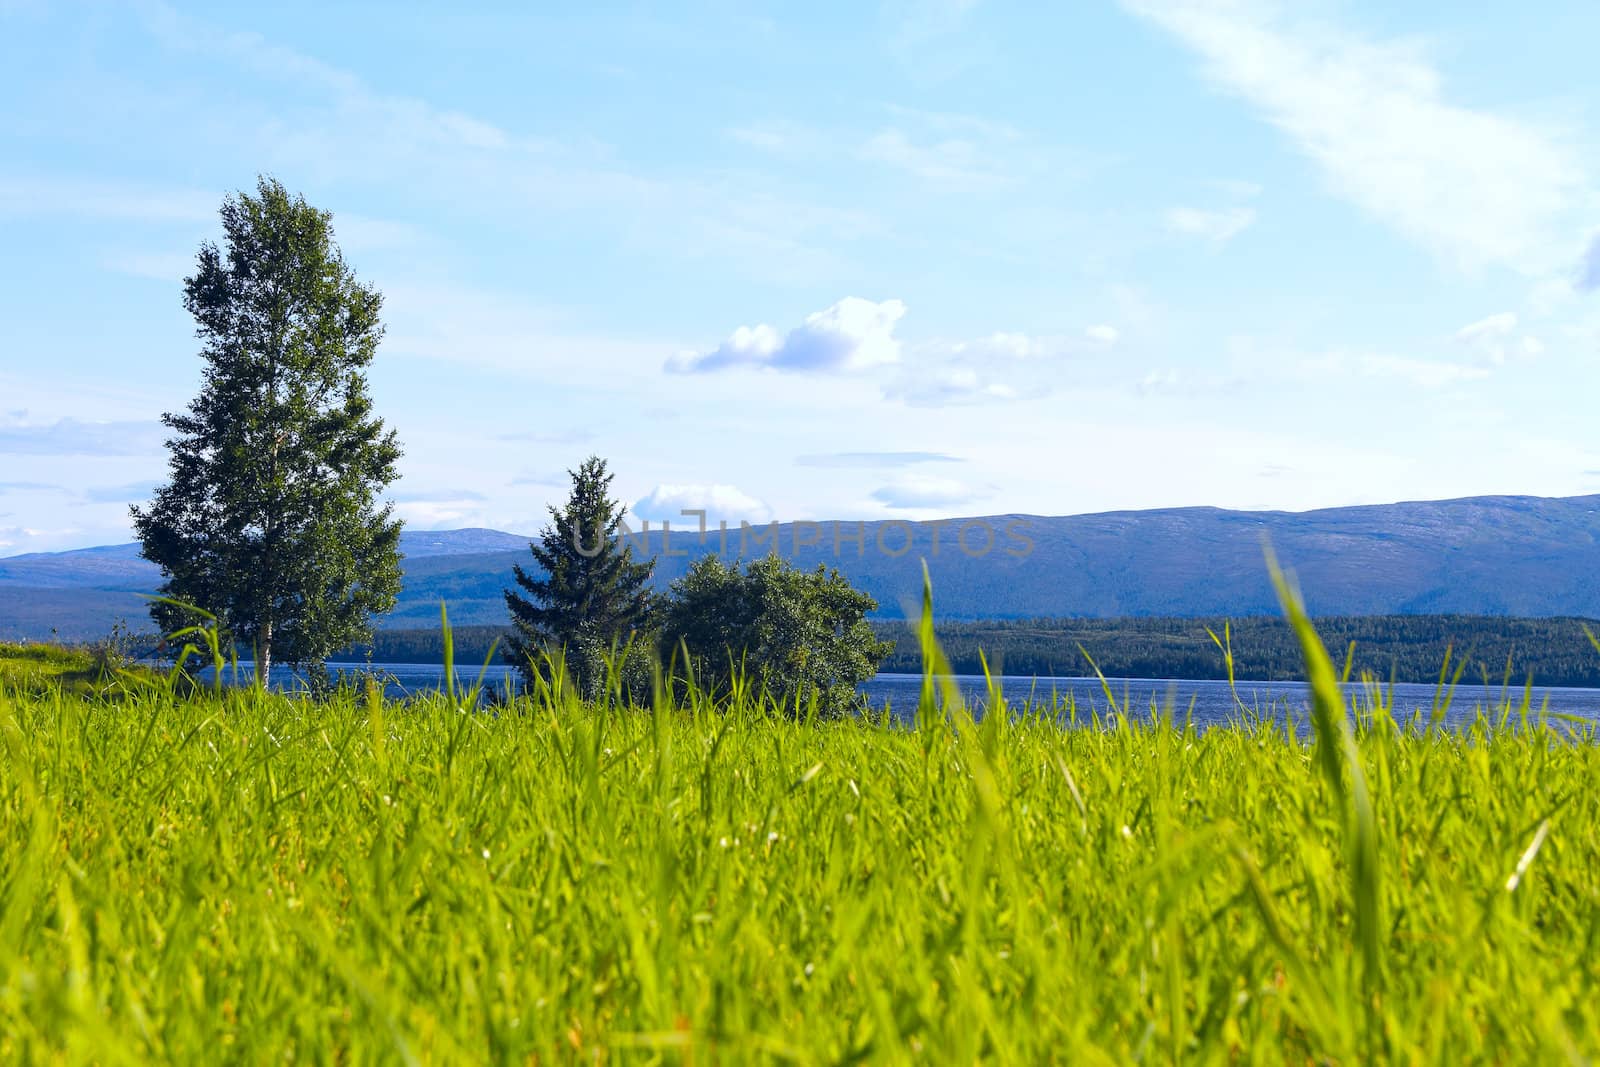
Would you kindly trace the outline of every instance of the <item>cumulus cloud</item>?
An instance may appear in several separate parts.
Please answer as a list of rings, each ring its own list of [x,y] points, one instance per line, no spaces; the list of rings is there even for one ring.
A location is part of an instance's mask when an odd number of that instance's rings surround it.
[[[1542,354],[1544,347],[1541,341],[1534,336],[1518,333],[1518,315],[1510,311],[1495,314],[1461,328],[1455,335],[1455,340],[1473,353],[1480,361],[1495,366],[1503,365],[1513,359],[1530,359]]]
[[[899,299],[877,302],[849,296],[825,309],[808,315],[802,324],[782,335],[770,325],[741,326],[719,348],[705,354],[687,353],[670,360],[666,369],[681,373],[701,373],[740,367],[765,367],[801,373],[856,371],[898,362],[901,344],[894,336],[894,328],[907,310]]]
[[[1257,214],[1253,209],[1242,207],[1208,210],[1186,207],[1176,207],[1168,211],[1166,218],[1167,228],[1175,233],[1203,238],[1217,244],[1226,243],[1254,223]]]
[[[639,519],[672,522],[685,529],[697,522],[696,516],[684,516],[684,511],[705,511],[708,522],[729,521],[763,522],[772,519],[772,510],[765,502],[731,485],[721,484],[660,484],[630,508],[631,515]]]
[[[871,494],[872,498],[887,507],[896,509],[915,510],[956,506],[980,498],[984,493],[956,480],[917,476],[908,476],[874,490]]]
[[[1269,0],[1122,0],[1124,7],[1176,37],[1205,61],[1205,73],[1216,86],[1250,103],[1320,168],[1332,191],[1449,260],[1469,269],[1498,263],[1534,273],[1549,270],[1572,211],[1586,191],[1586,179],[1575,152],[1555,134],[1525,122],[1449,100],[1440,73],[1413,41],[1384,38],[1302,15],[1306,5],[1277,4]]]
[[[1110,346],[1116,344],[1120,337],[1120,333],[1115,327],[1108,324],[1096,324],[1085,328],[1084,335],[1086,339],[1097,344]]]

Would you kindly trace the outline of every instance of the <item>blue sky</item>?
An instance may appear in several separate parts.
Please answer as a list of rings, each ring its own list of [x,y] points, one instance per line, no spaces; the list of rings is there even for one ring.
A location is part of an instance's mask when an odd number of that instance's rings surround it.
[[[592,450],[611,460],[619,493],[641,518],[702,506],[733,519],[919,518],[1011,512],[1051,514],[1191,504],[1288,509],[1487,493],[1600,492],[1600,113],[1600,86],[1589,76],[1600,11],[1592,2],[1383,4],[1364,0],[1086,0],[1064,5],[976,2],[506,6],[445,14],[378,4],[63,5],[0,3],[0,555],[128,540],[127,508],[165,474],[158,416],[188,402],[201,369],[179,289],[200,241],[217,238],[219,200],[268,172],[334,214],[336,235],[359,275],[385,292],[388,334],[370,378],[378,406],[407,447],[394,497],[413,526],[537,530],[571,468]]]

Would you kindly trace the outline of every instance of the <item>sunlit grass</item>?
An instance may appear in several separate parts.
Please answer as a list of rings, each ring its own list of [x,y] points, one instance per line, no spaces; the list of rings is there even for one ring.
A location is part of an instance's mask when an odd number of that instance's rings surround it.
[[[655,712],[585,706],[545,687],[507,707],[478,707],[471,691],[400,704],[346,692],[320,704],[246,688],[181,697],[148,676],[95,696],[0,681],[0,1061],[526,1062],[530,1060],[1077,1062],[1573,1062],[1600,1054],[1600,753],[1590,728],[1491,709],[1464,730],[1411,731],[1390,722],[1377,686],[1358,721],[1347,714],[1333,665],[1293,609],[1305,641],[1317,736],[1310,744],[1271,722],[1198,730],[1125,713],[1108,725],[1063,730],[1051,712],[969,717],[931,672],[915,726],[813,719],[743,693],[728,707],[690,695]],[[924,621],[929,667],[940,658]]]

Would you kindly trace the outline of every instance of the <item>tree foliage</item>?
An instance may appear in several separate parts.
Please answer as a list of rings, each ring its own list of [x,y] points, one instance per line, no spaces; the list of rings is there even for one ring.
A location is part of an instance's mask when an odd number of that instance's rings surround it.
[[[608,496],[613,476],[602,459],[592,455],[570,474],[573,483],[565,506],[549,508],[551,521],[529,549],[540,570],[533,574],[519,564],[513,567],[515,583],[523,592],[507,589],[504,594],[513,627],[506,644],[506,659],[529,682],[548,668],[547,657],[559,657],[575,684],[586,697],[594,697],[606,682],[608,657],[621,656],[618,669],[635,695],[648,686],[650,645],[647,635],[653,598],[649,585],[654,561],[636,562],[631,548],[618,537],[624,515],[624,505]]]
[[[377,497],[395,475],[401,447],[372,410],[365,374],[382,336],[380,293],[358,282],[334,243],[330,215],[289,194],[277,180],[260,178],[255,193],[229,196],[220,208],[225,245],[202,244],[194,274],[184,280],[185,307],[196,319],[204,364],[202,388],[184,413],[168,414],[169,479],[146,509],[132,509],[143,555],[163,569],[165,596],[213,611],[232,638],[254,649],[259,673],[266,682],[273,660],[317,666],[333,651],[370,636],[370,615],[392,609],[400,585],[399,522]],[[155,621],[167,631],[190,621],[175,604],[155,603]]]
[[[687,667],[702,688],[725,693],[739,677],[799,708],[815,698],[824,714],[842,714],[859,704],[856,685],[871,678],[894,645],[878,639],[864,617],[878,606],[871,596],[853,588],[837,570],[802,571],[775,555],[769,555],[741,567],[738,561],[727,565],[714,555],[701,558],[672,587],[672,596],[665,609],[662,630],[663,657],[688,656],[678,667]]]

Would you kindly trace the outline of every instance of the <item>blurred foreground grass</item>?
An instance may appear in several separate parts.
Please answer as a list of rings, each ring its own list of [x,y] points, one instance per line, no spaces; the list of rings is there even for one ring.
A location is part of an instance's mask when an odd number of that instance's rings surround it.
[[[1269,722],[1198,731],[1124,714],[1115,723],[1062,729],[1057,708],[972,720],[951,703],[936,708],[934,676],[915,729],[858,720],[806,721],[747,696],[717,707],[695,694],[650,711],[580,705],[549,688],[492,710],[459,693],[399,705],[344,692],[321,704],[248,689],[180,696],[149,675],[77,691],[43,677],[84,669],[40,654],[0,653],[0,1062],[54,1062],[895,1062],[1580,1062],[1600,1054],[1600,752],[1590,728],[1532,722],[1504,730],[1492,708],[1466,731],[1397,729],[1377,699],[1352,726],[1312,638],[1307,673],[1320,695],[1312,745]]]

